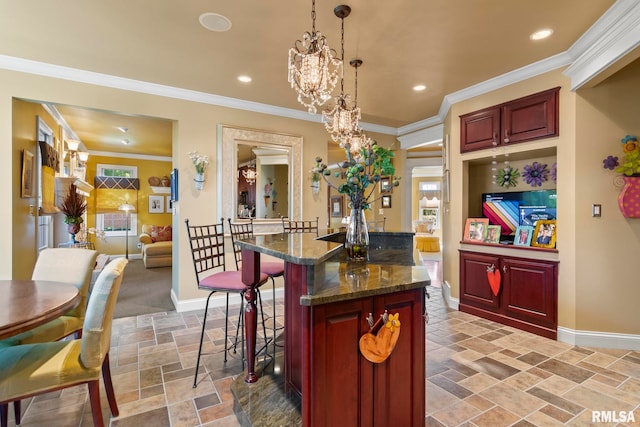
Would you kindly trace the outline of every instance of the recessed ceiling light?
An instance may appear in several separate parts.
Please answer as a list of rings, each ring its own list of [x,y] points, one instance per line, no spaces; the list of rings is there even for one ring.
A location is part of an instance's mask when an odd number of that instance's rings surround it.
[[[553,29],[542,29],[531,34],[530,37],[531,40],[540,40],[544,39],[548,37],[553,33]]]
[[[119,126],[118,128],[117,126],[117,129],[124,133],[127,133],[128,132],[128,128],[123,126]]]
[[[426,90],[426,85],[422,84],[418,84],[413,87],[413,90],[417,92]]]
[[[229,30],[232,25],[230,20],[226,17],[222,15],[215,13],[205,13],[200,15],[199,20],[200,24],[205,28],[211,31],[220,32],[224,32]]]
[[[246,83],[250,83],[252,80],[252,78],[248,76],[244,75],[241,75],[240,77],[239,75],[237,79],[241,82]]]
[[[120,141],[122,142],[121,143],[125,145],[128,145],[130,143],[129,139],[124,139]]]

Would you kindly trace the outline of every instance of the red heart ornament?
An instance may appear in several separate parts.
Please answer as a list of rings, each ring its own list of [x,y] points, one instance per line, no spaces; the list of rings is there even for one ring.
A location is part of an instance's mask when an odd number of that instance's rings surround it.
[[[496,297],[500,289],[501,283],[501,279],[500,270],[496,268],[487,272],[487,276],[492,292]]]

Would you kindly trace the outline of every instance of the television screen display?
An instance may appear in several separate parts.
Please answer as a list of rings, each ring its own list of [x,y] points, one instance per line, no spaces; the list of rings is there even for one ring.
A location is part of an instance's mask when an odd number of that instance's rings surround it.
[[[537,220],[547,220],[556,219],[556,190],[533,190],[531,191],[492,193],[485,193],[482,195],[483,209],[483,215],[489,219],[491,224],[500,225],[502,228],[502,235],[514,234],[518,225],[527,225],[534,226]]]

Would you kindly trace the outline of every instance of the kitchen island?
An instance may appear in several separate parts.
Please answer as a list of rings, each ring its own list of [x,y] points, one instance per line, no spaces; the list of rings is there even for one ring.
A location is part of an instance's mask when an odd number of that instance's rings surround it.
[[[238,242],[243,251],[243,282],[255,283],[259,270],[260,254],[267,254],[285,260],[285,314],[284,349],[268,367],[255,372],[255,348],[257,317],[255,302],[256,294],[252,288],[245,293],[247,308],[245,312],[248,364],[246,375],[238,377],[232,386],[236,413],[242,425],[361,426],[425,426],[425,286],[430,285],[430,279],[417,251],[413,250],[413,233],[394,233],[383,232],[370,234],[371,249],[368,263],[352,263],[346,260],[339,233],[318,238],[310,234],[279,234],[255,237]],[[383,363],[370,363],[360,352],[358,344],[361,336],[370,331],[369,316],[377,321],[386,309],[391,314],[398,313],[401,326],[397,344],[390,356]]]

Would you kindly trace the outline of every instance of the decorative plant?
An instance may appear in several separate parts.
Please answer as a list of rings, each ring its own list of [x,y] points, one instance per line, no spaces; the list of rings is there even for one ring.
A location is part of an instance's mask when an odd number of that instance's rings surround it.
[[[525,165],[523,169],[524,169],[522,176],[527,183],[534,187],[537,186],[541,186],[543,182],[548,181],[549,171],[547,168],[547,164],[537,163],[539,162],[534,162],[530,165]]]
[[[622,163],[619,162],[619,157],[610,155],[605,159],[603,161],[603,168],[611,170],[629,176],[640,173],[640,146],[636,136],[628,135],[621,139],[622,149],[624,154]]]
[[[506,188],[517,185],[517,179],[520,175],[518,169],[508,166],[503,169],[499,170],[496,179],[497,183],[501,186]]]
[[[369,146],[365,146],[355,155],[351,153],[349,144],[345,144],[344,148],[346,160],[338,163],[339,171],[333,173],[335,179],[345,179],[341,184],[334,184],[329,177],[333,174],[323,162],[321,157],[317,157],[313,172],[321,174],[329,186],[335,189],[340,193],[349,196],[352,209],[368,209],[376,199],[370,200],[375,188],[375,184],[379,183],[381,178],[385,176],[392,176],[392,186],[399,186],[399,177],[394,176],[395,170],[392,161],[394,154],[392,150],[379,147],[375,141]]]
[[[206,155],[202,155],[197,152],[198,151],[188,152],[189,157],[191,160],[198,174],[204,174],[209,164],[209,157]]]
[[[83,216],[86,211],[86,202],[83,196],[78,193],[75,185],[71,184],[61,204],[60,209],[65,215],[64,223],[69,224],[81,224],[83,221]]]

